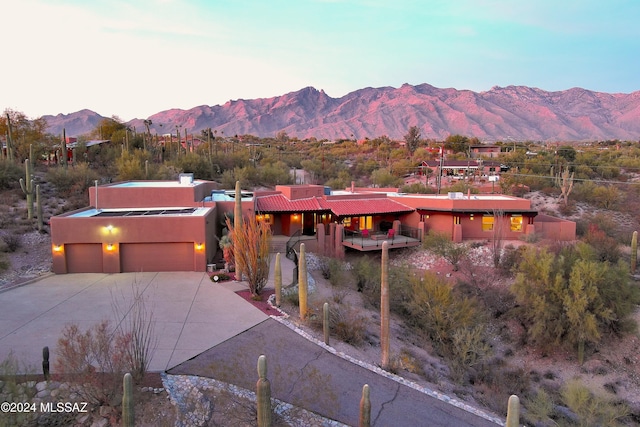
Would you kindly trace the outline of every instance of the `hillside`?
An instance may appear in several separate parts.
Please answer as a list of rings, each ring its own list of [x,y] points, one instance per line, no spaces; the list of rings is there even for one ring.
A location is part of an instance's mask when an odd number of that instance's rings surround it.
[[[444,139],[451,134],[474,136],[484,141],[510,140],[555,141],[606,140],[608,139],[637,140],[640,135],[640,90],[629,94],[610,94],[578,88],[555,92],[522,86],[495,87],[485,92],[437,88],[428,84],[413,85],[405,84],[398,88],[388,87],[360,89],[339,98],[332,98],[323,91],[309,87],[277,97],[247,100],[242,99],[229,101],[223,105],[199,106],[186,110],[173,109],[159,112],[149,117],[153,121],[152,130],[160,134],[175,133],[176,127],[197,133],[206,128],[213,128],[220,135],[250,134],[261,137],[271,137],[284,130],[290,137],[328,139],[377,137],[383,135],[400,140],[412,125],[419,125],[423,138]],[[83,110],[76,113],[46,117],[51,134],[61,134],[63,126],[70,137],[91,131],[103,116],[88,110]],[[140,130],[144,129],[143,119],[134,119],[127,124]]]

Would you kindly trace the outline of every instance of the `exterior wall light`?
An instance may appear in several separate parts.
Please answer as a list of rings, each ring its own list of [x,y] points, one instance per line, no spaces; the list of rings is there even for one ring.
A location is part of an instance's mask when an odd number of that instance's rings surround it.
[[[199,251],[203,250],[204,248],[204,243],[196,243],[195,245],[195,249]]]
[[[59,253],[63,251],[63,246],[61,245],[53,245],[53,251]]]
[[[112,244],[108,244],[106,247],[107,251],[111,251],[114,250],[114,245]]]

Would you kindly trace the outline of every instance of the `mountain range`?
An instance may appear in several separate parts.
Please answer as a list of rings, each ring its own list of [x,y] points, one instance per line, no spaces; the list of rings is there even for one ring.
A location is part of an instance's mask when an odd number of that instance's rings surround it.
[[[559,141],[636,140],[640,139],[640,90],[629,94],[596,92],[580,88],[551,92],[525,86],[492,87],[489,91],[479,92],[449,88],[441,89],[427,84],[413,85],[405,84],[398,88],[388,87],[359,89],[339,98],[332,98],[323,91],[312,87],[270,98],[231,100],[223,105],[199,106],[187,110],[173,109],[159,112],[150,116],[152,133],[165,134],[187,129],[190,134],[209,128],[224,136],[249,134],[261,137],[272,137],[284,130],[290,137],[326,139],[352,139],[373,138],[384,135],[401,140],[411,126],[419,126],[422,137],[441,140],[452,134],[460,134],[489,142],[501,140]],[[89,109],[66,115],[45,116],[49,132],[60,135],[65,127],[67,136],[75,136],[87,133],[96,127],[103,117]],[[135,119],[126,123],[140,132],[145,130],[143,119]]]

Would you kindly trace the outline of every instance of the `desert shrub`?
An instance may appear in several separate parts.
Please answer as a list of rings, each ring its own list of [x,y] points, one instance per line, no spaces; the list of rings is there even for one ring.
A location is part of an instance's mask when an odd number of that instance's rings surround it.
[[[24,169],[12,162],[6,159],[0,159],[0,189],[19,188],[19,179],[24,177]]]
[[[32,367],[22,365],[16,356],[11,351],[6,358],[0,362],[0,402],[22,403],[27,402],[33,402],[36,392],[35,387],[27,383],[26,380],[26,374],[33,374],[36,370]],[[0,414],[0,426],[12,426],[35,425],[35,420],[37,413],[21,412],[12,412],[3,410]],[[22,383],[21,379],[25,379]]]
[[[358,310],[346,305],[340,304],[330,304],[329,311],[330,325],[330,329],[333,334],[346,343],[356,346],[362,345],[366,337],[366,326],[368,321],[366,317],[360,314]]]
[[[97,173],[85,163],[81,163],[73,167],[66,168],[58,167],[49,169],[46,178],[49,182],[55,186],[59,196],[66,198],[73,195],[80,195],[84,196],[87,192],[87,189],[95,183],[99,178]]]
[[[389,271],[389,295],[390,311],[396,314],[402,315],[406,315],[406,302],[410,297],[412,290],[412,284],[413,273],[406,267],[390,266]],[[381,290],[380,292],[381,281],[380,272],[377,276],[371,275],[362,289],[363,296],[367,304],[368,304],[376,309],[380,309]],[[378,264],[378,273],[380,267]]]
[[[589,426],[598,425],[615,426],[622,425],[622,419],[626,417],[630,412],[629,408],[623,404],[613,402],[601,396],[594,394],[584,385],[578,381],[574,380],[568,382],[562,389],[561,393],[562,399],[565,404],[579,419],[579,425]]]
[[[498,267],[500,271],[504,274],[510,274],[520,261],[522,257],[522,251],[519,246],[519,248],[515,248],[512,244],[509,244],[504,247],[502,256]]]
[[[469,253],[469,247],[465,244],[457,244],[451,241],[451,240],[446,234],[437,232],[430,231],[423,240],[423,247],[435,254],[443,258],[452,265],[454,271],[458,271],[460,261]]]
[[[14,253],[21,245],[21,242],[20,235],[16,234],[7,234],[2,237],[2,239],[5,243],[6,251],[8,252]]]
[[[523,417],[532,425],[548,425],[550,418],[553,414],[556,403],[555,403],[553,398],[543,389],[540,387],[532,397],[524,399],[523,404],[527,409]]]
[[[460,381],[468,368],[482,362],[490,353],[490,348],[487,342],[486,322],[481,305],[477,299],[462,295],[446,282],[430,272],[426,272],[423,276],[414,278],[412,282],[412,293],[406,302],[407,314],[404,320],[419,333],[430,340],[438,352],[447,359],[453,378]]]
[[[328,279],[332,286],[344,285],[346,278],[346,266],[344,262],[338,259],[334,258],[326,258],[326,269],[329,275],[325,276],[325,272],[323,269],[323,276]]]
[[[594,223],[590,224],[586,234],[583,239],[584,241],[595,249],[597,254],[597,258],[601,261],[607,261],[615,264],[620,258],[621,254],[618,243],[614,238],[609,236]]]
[[[375,285],[379,287],[381,276],[381,266],[379,262],[376,262],[367,256],[360,257],[352,263],[353,267],[352,272],[356,282],[358,291],[361,292],[366,288],[368,289],[375,288]]]
[[[271,230],[269,224],[265,222],[260,222],[253,218],[243,221],[241,228],[236,230],[228,217],[226,223],[232,240],[234,245],[234,255],[237,265],[242,265],[243,269],[242,274],[246,276],[248,285],[253,298],[259,296],[266,285],[268,280],[270,264],[270,252]]]
[[[126,349],[132,337],[121,334],[115,335],[113,340],[114,331],[108,321],[102,321],[83,332],[77,324],[70,324],[65,327],[57,344],[57,356],[53,370],[57,376],[63,375],[75,384],[74,391],[84,400],[96,406],[110,405],[116,402],[121,388],[123,374],[128,371]]]

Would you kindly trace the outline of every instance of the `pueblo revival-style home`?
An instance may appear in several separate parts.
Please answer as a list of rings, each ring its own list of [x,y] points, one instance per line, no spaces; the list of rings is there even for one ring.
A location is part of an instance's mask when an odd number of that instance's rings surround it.
[[[420,245],[424,235],[432,230],[445,233],[455,242],[466,240],[490,240],[495,230],[500,229],[504,240],[513,240],[534,233],[553,240],[575,240],[575,223],[540,214],[531,208],[530,200],[497,194],[478,195],[455,193],[440,195],[403,194],[394,189],[352,187],[342,191],[333,191],[320,185],[282,185],[271,191],[242,192],[242,215],[269,223],[273,232],[274,251],[283,251],[278,242],[287,244],[286,249],[302,239],[310,251],[340,257],[347,251],[379,251],[384,241],[393,249]],[[54,273],[104,272],[109,273],[147,271],[204,271],[216,261],[226,213],[233,212],[235,195],[233,191],[218,190],[215,182],[195,180],[189,174],[183,174],[178,181],[131,181],[92,187],[89,192],[91,206],[50,218]]]

